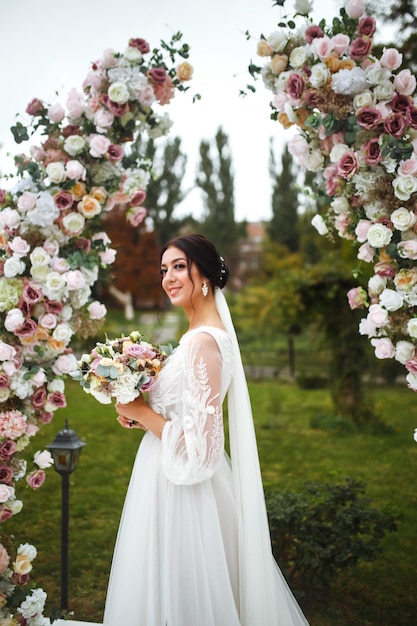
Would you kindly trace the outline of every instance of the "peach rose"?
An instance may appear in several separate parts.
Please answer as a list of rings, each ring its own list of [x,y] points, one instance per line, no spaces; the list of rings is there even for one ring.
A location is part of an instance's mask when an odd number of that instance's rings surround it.
[[[257,47],[257,54],[262,57],[271,56],[272,56],[273,52],[272,48],[269,45],[265,40],[262,40],[258,42]]]
[[[288,57],[285,55],[274,55],[271,59],[270,66],[271,72],[276,75],[278,75],[281,73],[286,70],[288,63]]]
[[[101,213],[101,206],[99,201],[91,195],[87,194],[82,199],[77,206],[78,211],[85,217],[89,219]]]
[[[16,556],[16,560],[13,564],[13,568],[16,574],[23,575],[28,574],[32,569],[32,564],[29,558],[24,554],[20,554]]]
[[[178,66],[176,70],[178,79],[181,81],[187,81],[191,79],[192,77],[193,71],[193,67],[187,62],[183,62]]]

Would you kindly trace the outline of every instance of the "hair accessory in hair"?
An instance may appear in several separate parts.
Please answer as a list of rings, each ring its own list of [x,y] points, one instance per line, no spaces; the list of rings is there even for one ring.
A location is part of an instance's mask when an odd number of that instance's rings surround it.
[[[221,262],[220,273],[219,278],[219,282],[222,283],[224,281],[226,273],[226,265],[223,257],[220,256],[219,258]]]

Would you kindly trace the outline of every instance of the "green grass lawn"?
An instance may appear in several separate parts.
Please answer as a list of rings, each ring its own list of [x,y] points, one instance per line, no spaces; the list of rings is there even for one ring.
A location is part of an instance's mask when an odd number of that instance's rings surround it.
[[[416,576],[417,542],[415,474],[417,462],[417,445],[413,440],[413,430],[417,425],[416,396],[404,387],[376,387],[372,392],[381,417],[391,427],[391,432],[365,433],[312,428],[311,421],[320,416],[333,414],[328,390],[303,390],[292,384],[275,381],[253,383],[250,387],[265,489],[302,491],[305,481],[340,484],[347,476],[365,481],[367,494],[376,508],[390,508],[402,512],[398,530],[383,539],[383,553],[374,563],[364,563],[337,578],[330,590],[320,595],[298,595],[311,626],[414,626],[417,622]],[[68,407],[57,412],[54,420],[33,443],[32,453],[50,443],[68,418],[70,426],[85,444],[77,470],[71,475],[70,510],[70,563],[69,606],[78,621],[101,621],[112,554],[120,513],[140,435],[138,431],[125,431],[118,426],[113,407],[100,405],[72,382],[67,382]],[[48,593],[47,609],[60,605],[60,477],[51,469],[45,484],[37,493],[21,484],[16,495],[24,500],[24,509],[19,515],[5,523],[4,530],[15,535],[17,544],[31,542],[38,548],[32,579]]]

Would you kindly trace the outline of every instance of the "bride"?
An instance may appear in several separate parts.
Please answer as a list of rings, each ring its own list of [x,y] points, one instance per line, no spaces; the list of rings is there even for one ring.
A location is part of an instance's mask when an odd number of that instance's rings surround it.
[[[137,454],[123,510],[113,558],[103,623],[107,626],[306,626],[307,622],[272,556],[267,517],[250,402],[238,344],[227,304],[221,290],[226,285],[229,270],[212,243],[200,235],[188,235],[168,242],[161,251],[162,286],[174,306],[183,307],[189,321],[189,328],[167,360],[146,402],[142,397],[126,405],[117,404],[118,422],[125,428],[146,430]],[[222,404],[227,393],[231,459],[225,454]]]

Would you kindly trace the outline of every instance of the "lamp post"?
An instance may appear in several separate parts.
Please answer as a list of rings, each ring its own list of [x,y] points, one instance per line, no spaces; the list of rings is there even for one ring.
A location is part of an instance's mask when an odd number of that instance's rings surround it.
[[[49,449],[54,460],[54,468],[61,476],[62,480],[61,484],[62,492],[61,525],[61,609],[68,609],[68,556],[69,534],[69,476],[77,467],[82,447],[86,444],[79,440],[75,432],[68,427],[68,421],[66,419],[64,429],[60,430],[52,443],[46,446]]]

